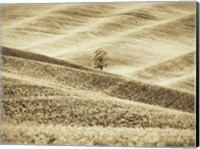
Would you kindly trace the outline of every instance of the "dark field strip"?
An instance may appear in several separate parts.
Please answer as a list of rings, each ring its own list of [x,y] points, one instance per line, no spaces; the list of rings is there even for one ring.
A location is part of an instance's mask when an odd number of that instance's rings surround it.
[[[130,81],[120,85],[113,90],[109,93],[110,95],[118,97],[118,98],[127,99],[134,101],[142,102],[153,105],[159,105],[163,107],[175,109],[190,112],[194,112],[194,106],[195,96],[192,94],[178,91],[162,87],[146,84],[140,84],[136,82],[132,81]]]
[[[96,70],[87,67],[81,66],[83,65],[78,65],[62,60],[51,57],[50,57],[43,55],[29,52],[20,50],[7,47],[2,47],[2,55],[12,57],[21,58],[27,60],[32,60],[38,62],[46,63],[48,64],[52,64],[60,66],[63,66],[68,68],[72,68],[80,70],[84,70],[90,72],[102,74],[106,74],[114,76],[119,77],[119,75],[112,74],[105,72],[100,72]]]
[[[85,67],[78,65],[74,65],[76,64],[69,63],[65,61],[57,59],[42,55],[28,52],[19,50],[6,47],[2,47],[2,55],[11,56],[21,58],[37,61],[42,62],[53,64],[69,67],[78,68],[76,69],[90,70]]]
[[[46,97],[51,96],[64,95],[64,94],[61,90],[49,87],[34,85],[4,85],[3,88],[3,97],[15,98],[18,97],[24,97],[31,98],[35,96],[35,97],[40,96],[44,96]]]
[[[3,112],[4,110],[3,121],[15,124],[19,124],[23,122],[29,122],[39,124],[58,124],[74,126],[98,126],[109,127],[107,126],[116,127],[127,127],[132,128],[141,127],[145,128],[150,127],[169,128],[182,128],[195,129],[194,122],[195,118],[193,114],[178,112],[180,111],[175,112],[168,110],[158,110],[152,108],[144,107],[132,104],[130,105],[115,102],[115,101],[104,99],[106,100],[97,100],[103,97],[91,97],[90,95],[85,97],[78,94],[77,95],[53,98],[41,98],[37,99],[36,97],[31,100],[25,100],[19,97],[15,99],[2,101],[4,105]]]

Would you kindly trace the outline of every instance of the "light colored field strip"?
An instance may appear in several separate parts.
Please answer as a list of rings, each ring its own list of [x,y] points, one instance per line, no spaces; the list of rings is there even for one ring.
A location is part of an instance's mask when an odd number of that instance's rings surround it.
[[[157,84],[167,86],[177,82],[178,81],[184,80],[188,78],[194,78],[195,79],[195,74],[190,74],[192,73],[194,72],[190,72],[190,73],[180,77],[172,78],[167,79],[169,80],[163,81]],[[194,81],[194,86],[195,84],[195,80]]]
[[[66,7],[66,5],[59,5],[61,6],[57,6],[54,8],[49,9],[42,11],[40,15],[37,15],[32,17],[26,18],[17,22],[13,23],[15,24],[2,28],[4,29],[4,32],[11,29],[18,27],[24,24],[29,23],[35,20],[42,18],[46,15],[52,12]]]
[[[162,21],[150,24],[144,25],[138,28],[134,29],[129,29],[124,32],[118,32],[114,34],[111,34],[107,36],[99,37],[95,40],[90,42],[90,44],[86,43],[84,43],[80,45],[72,47],[68,50],[73,51],[77,51],[77,49],[79,50],[81,46],[82,51],[84,49],[92,49],[88,47],[94,47],[97,45],[101,45],[109,43],[116,42],[120,41],[121,39],[122,38],[128,34],[131,34],[136,33],[142,31],[146,29],[152,28],[169,23],[173,22],[191,15],[193,15],[193,13],[188,13],[171,19],[163,20]],[[54,41],[58,41],[64,38],[69,37],[70,37],[75,34],[83,31],[87,31],[89,28],[90,30],[95,28],[98,27],[99,23],[106,21],[104,20],[105,18],[102,19],[99,19],[95,24],[92,20],[91,22],[93,22],[85,25],[86,26],[82,26],[74,31],[75,30],[73,30],[69,32],[65,35],[61,35],[52,37],[53,38],[48,38],[38,43],[36,43],[30,46],[24,47],[23,48],[23,49],[30,48],[36,46],[45,44],[50,43]],[[58,57],[61,55],[68,53],[69,52],[63,51],[65,52],[61,51],[56,53],[52,53],[52,55],[48,55],[54,57]],[[109,18],[105,19],[107,20],[111,19]]]
[[[67,34],[61,35],[56,35],[52,37],[48,38],[47,38],[44,40],[40,40],[36,43],[34,43],[25,47],[23,47],[23,49],[30,48],[36,46],[45,44],[60,40],[67,37],[71,37],[71,36],[80,32],[82,32],[97,28],[101,23],[109,22],[110,21],[110,17],[107,18],[97,18],[93,20],[93,19],[84,25],[82,26],[78,26],[78,27],[74,29],[76,30],[68,31]],[[127,30],[126,32],[122,32],[113,34],[105,37],[99,37],[97,41],[96,39],[93,44],[93,42],[89,44],[89,46],[92,46],[101,44],[106,42],[117,42],[121,38],[127,34],[132,33],[134,33],[145,29],[154,27],[170,22],[172,22],[178,19],[183,18],[188,15],[194,14],[192,13],[187,13],[171,19],[170,19],[159,22],[154,23],[152,24],[148,24],[138,28],[134,29]],[[81,49],[88,49],[88,43],[84,45],[79,45],[84,48]],[[56,54],[49,56],[58,56],[64,54],[63,52]],[[78,49],[77,46],[73,48],[71,48],[71,51]],[[61,8],[56,8],[56,10],[59,9]],[[116,37],[114,38],[112,40],[112,37]],[[61,6],[59,7],[63,7],[65,6]],[[49,9],[47,12],[50,11]],[[51,11],[53,11],[52,9]],[[39,15],[38,17],[40,17]],[[108,40],[109,37],[109,41]]]
[[[40,11],[41,14],[33,16],[34,17],[26,18],[25,19],[15,22],[13,25],[5,27],[2,29],[7,30],[11,29],[21,26],[22,24],[31,23],[29,22],[34,21],[42,18],[46,15],[55,11],[62,10],[62,8],[72,7],[76,6],[72,2],[71,4],[67,4],[65,5],[61,4],[57,4],[55,5],[51,4],[52,6],[52,8],[45,10],[44,9],[41,13]],[[124,13],[128,11],[133,9],[133,6],[132,5],[128,5],[127,4],[126,9],[119,9],[115,10],[114,8],[113,12],[114,14],[112,15],[116,15],[120,13]],[[134,10],[139,10],[137,9],[145,8],[143,7],[147,4],[144,3],[143,5],[141,2],[139,7],[137,3],[137,6],[135,6]],[[152,5],[159,5],[157,4],[149,4],[148,7]],[[76,5],[78,6],[80,5]]]
[[[133,69],[135,70],[131,72],[133,72],[133,74],[148,68],[152,68],[158,66],[159,66],[159,65],[172,60],[175,60],[181,57],[191,53],[194,53],[194,60],[195,58],[196,51],[188,51],[190,52],[186,51],[188,52],[183,52],[182,54],[177,56],[171,57],[162,61],[160,61],[156,63],[150,63],[147,65],[139,68]]]
[[[164,129],[156,128],[148,128],[144,129],[140,128],[127,128],[121,127],[117,128],[107,127],[77,127],[57,125],[34,125],[31,123],[27,123],[15,125],[4,123],[3,126],[4,137],[3,140],[4,143],[30,144],[43,144],[76,145],[101,145],[106,146],[104,145],[112,146],[110,145],[119,146],[136,146],[140,147],[144,146],[148,147],[153,146],[153,147],[157,146],[161,147],[168,146],[182,146],[189,147],[187,146],[194,147],[195,145],[195,130],[183,129],[174,129],[168,128]]]

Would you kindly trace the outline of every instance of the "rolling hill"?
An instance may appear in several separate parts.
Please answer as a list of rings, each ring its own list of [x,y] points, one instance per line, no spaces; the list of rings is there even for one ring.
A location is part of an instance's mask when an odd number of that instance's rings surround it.
[[[7,20],[3,20],[2,26],[5,26],[5,32],[3,31],[4,36],[2,43],[4,46],[33,52],[61,59],[67,60],[67,61],[87,66],[92,66],[92,52],[100,47],[104,49],[108,52],[108,67],[107,71],[111,72],[115,72],[123,66],[129,67],[133,70],[144,65],[151,63],[156,63],[165,59],[169,59],[189,51],[194,50],[195,46],[190,44],[194,42],[195,38],[194,34],[195,32],[193,24],[195,16],[194,3],[176,3],[172,4],[164,3],[151,3],[147,4],[139,3],[137,5],[123,4],[109,4],[57,5],[43,7],[43,5],[37,5],[38,9],[44,8],[44,13],[38,12],[39,14],[32,15],[35,9],[34,5],[27,6],[23,5],[21,11],[28,9],[30,10],[26,12],[28,16],[21,20],[15,17],[17,19],[12,20],[13,24],[9,24]],[[15,16],[22,13],[18,7],[16,12],[8,11],[10,7],[15,10],[15,6],[5,6],[5,11],[3,6],[4,19]],[[28,17],[30,13],[32,17]],[[154,59],[155,55],[158,59]],[[179,34],[182,36],[177,36]]]
[[[162,147],[193,147],[195,143],[195,120],[195,101],[196,97],[195,88],[196,75],[195,71],[195,2],[147,2],[143,3],[97,3],[67,4],[27,4],[1,5],[3,15],[1,23],[2,29],[2,40],[1,44],[3,108],[2,143],[9,144],[41,144],[74,145],[126,146],[149,147],[155,146]],[[93,52],[100,48],[107,52],[107,65],[102,71],[93,69]]]
[[[106,73],[99,73],[85,70],[77,69],[73,67],[68,67],[60,65],[56,65],[37,61],[27,60],[27,59],[10,56],[3,56],[3,71],[9,73],[17,74],[18,75],[34,77],[68,86],[81,89],[99,91],[106,93],[110,95],[131,100],[158,105],[165,107],[173,108],[177,109],[181,109],[185,111],[194,112],[194,95],[192,94],[182,92],[158,86],[143,83],[133,80],[128,80],[121,77]],[[34,53],[32,57],[36,57]],[[30,67],[32,69],[26,69]],[[60,75],[56,75],[57,72]],[[38,57],[34,59],[39,59]]]
[[[14,142],[19,144],[20,140],[10,138],[10,129],[16,126],[17,131],[12,135],[17,136],[24,132],[23,138],[26,143],[43,143],[32,137],[32,127],[25,127],[33,124],[41,128],[46,125],[49,127],[49,130],[59,127],[68,129],[73,128],[70,132],[78,126],[77,130],[91,127],[91,132],[84,135],[82,130],[79,136],[86,135],[85,139],[94,135],[90,134],[93,133],[98,133],[97,129],[104,131],[108,130],[113,135],[112,127],[118,131],[120,135],[126,136],[130,135],[123,130],[129,128],[133,132],[141,130],[145,135],[150,130],[157,135],[156,131],[167,132],[171,132],[171,129],[178,129],[177,133],[183,129],[187,129],[186,133],[194,134],[193,130],[195,127],[194,123],[195,117],[193,113],[181,112],[186,111],[193,112],[193,107],[191,104],[194,100],[194,96],[187,94],[155,86],[137,82],[126,80],[121,77],[110,74],[105,74],[100,72],[96,73],[89,70],[83,70],[72,65],[65,66],[48,62],[41,62],[40,55],[30,53],[27,55],[31,55],[32,59],[27,59],[28,56],[21,54],[21,57],[13,56],[8,56],[8,52],[4,51],[7,55],[3,55],[3,95],[4,99],[3,120],[6,124],[3,128],[6,133],[3,137],[6,143],[10,143]],[[70,143],[65,140],[64,142],[55,136],[59,136],[56,131],[52,131],[53,136],[53,141],[46,139],[52,136],[46,132],[46,128],[39,131],[43,131],[47,135],[43,141],[48,140],[44,143],[58,143]],[[171,143],[164,142],[159,144],[158,140],[153,143],[147,138],[140,142],[143,145],[146,140],[148,145],[156,145],[161,146]],[[100,145],[104,145],[105,140],[98,137],[93,140],[93,144]],[[180,96],[175,98],[172,104],[167,102],[171,98],[167,95],[171,95],[172,101],[175,96]],[[71,144],[76,144],[75,140],[66,134],[63,134],[73,140]],[[185,137],[189,135],[183,134],[182,133],[180,137]],[[193,141],[190,139],[189,144],[191,145]],[[169,108],[164,108],[160,106],[166,107],[167,103]],[[27,130],[25,133],[21,126]],[[132,142],[132,145],[140,145]],[[128,141],[126,138],[122,143]],[[105,132],[102,135],[107,136]],[[183,141],[177,141],[178,144]],[[26,139],[27,137],[33,140]],[[156,98],[151,97],[154,95]],[[82,141],[87,144],[88,142]],[[147,94],[143,94],[147,91]],[[37,134],[41,137],[41,134]],[[170,109],[173,108],[178,110]]]

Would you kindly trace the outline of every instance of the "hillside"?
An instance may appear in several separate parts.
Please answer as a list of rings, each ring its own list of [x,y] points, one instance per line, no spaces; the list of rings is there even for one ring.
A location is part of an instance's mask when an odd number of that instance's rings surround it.
[[[69,63],[65,61],[53,58],[38,54],[36,54],[29,52],[19,50],[6,47],[2,47],[1,54],[2,52],[2,55],[10,56],[14,57],[27,59],[36,61],[48,63],[53,64],[69,67],[77,68],[87,70],[89,70],[85,67],[83,67],[79,65],[74,65],[76,64]]]
[[[39,78],[43,80],[52,81],[57,84],[61,84],[66,86],[66,85],[71,87],[94,91],[103,92],[107,94],[125,99],[147,103],[155,105],[159,105],[165,107],[183,110],[185,111],[194,112],[194,95],[192,94],[182,92],[170,89],[167,89],[159,86],[155,86],[148,84],[143,83],[136,81],[127,80],[120,77],[113,76],[108,74],[101,74],[89,72],[83,70],[72,68],[67,68],[63,66],[58,66],[46,63],[17,58],[9,56],[3,56],[3,65],[4,63],[3,71],[9,73],[25,76],[31,76],[29,77]],[[26,69],[30,67],[32,69]],[[55,75],[58,73],[60,75]]]
[[[169,128],[167,127],[176,128],[187,128],[194,129],[194,115],[189,113],[184,112],[180,112],[176,110],[171,110],[163,108],[157,106],[153,106],[146,104],[136,102],[132,102],[118,98],[106,95],[100,92],[85,91],[85,90],[69,88],[68,87],[60,86],[60,87],[48,84],[44,85],[40,85],[26,80],[24,83],[15,83],[12,89],[10,85],[5,85],[4,93],[6,98],[4,101],[5,108],[4,111],[4,120],[11,123],[18,124],[22,122],[28,122],[34,124],[56,124],[82,126],[125,127],[135,128],[140,127],[145,128],[149,127],[156,128]],[[6,81],[10,79],[9,77],[5,77]],[[44,113],[48,113],[48,115],[44,115]],[[39,89],[42,92],[38,92]]]
[[[2,69],[2,99],[3,104],[2,113],[3,122],[1,127],[2,137],[1,143],[10,144],[37,144],[78,145],[124,146],[151,147],[194,147],[196,138],[195,133],[196,125],[195,104],[196,94],[195,90],[196,84],[196,47],[195,43],[196,39],[195,32],[196,2],[135,2],[133,3],[86,3],[46,4],[2,4],[1,9],[3,14],[1,23],[2,29],[1,49]],[[102,71],[93,68],[93,62],[94,53],[98,48],[106,51],[106,65]]]
[[[162,89],[158,90],[157,94],[154,86],[148,87],[151,91],[155,90],[154,93],[158,98],[152,102],[151,99],[151,95],[141,98],[137,98],[142,95],[137,91],[135,96],[128,94],[132,93],[129,89],[123,87],[120,89],[121,85],[126,86],[129,82],[129,87],[137,85],[138,90],[141,88],[139,82],[134,84],[134,81],[128,81],[106,74],[94,73],[90,71],[43,62],[10,56],[3,56],[3,82],[4,110],[3,121],[7,124],[3,126],[4,134],[3,138],[6,143],[51,143],[55,144],[60,143],[69,144],[80,144],[74,140],[78,137],[64,133],[60,133],[69,139],[62,140],[59,136],[58,132],[52,129],[69,129],[69,132],[79,132],[79,137],[83,137],[85,141],[81,142],[85,144],[104,145],[110,143],[110,145],[117,145],[112,141],[120,139],[116,136],[123,135],[125,138],[119,141],[119,145],[130,145],[139,146],[143,145],[152,146],[152,145],[161,146],[169,145],[175,141],[175,145],[183,145],[182,138],[189,140],[186,146],[191,146],[194,142],[193,134],[195,116],[191,113],[159,107],[155,105],[160,104],[161,97],[165,100],[167,97],[162,96]],[[131,135],[127,132],[129,128],[132,133],[140,131],[139,135],[150,135],[149,132],[155,133],[156,138],[153,142],[147,138],[137,140],[137,137],[131,137],[134,141],[130,144],[130,140],[126,138]],[[188,106],[189,103],[180,103],[186,95],[182,95],[181,100],[177,99],[173,105],[177,102],[180,107],[170,105],[174,108],[191,111],[192,106]],[[169,136],[173,138],[175,132],[180,138],[180,140],[167,141]],[[157,132],[167,132],[168,136],[159,136]],[[172,95],[173,90],[164,90],[169,92],[164,95]],[[142,99],[145,99],[151,102],[150,104],[144,104]],[[103,138],[112,137],[111,142]],[[127,99],[134,96],[136,101]],[[92,142],[88,142],[88,137],[93,138]],[[83,129],[91,130],[87,133],[84,133]],[[37,126],[38,130],[34,133],[35,128],[32,126]],[[36,136],[42,137],[42,140],[38,140]],[[99,131],[104,131],[99,137]],[[14,133],[9,130],[17,129]],[[116,84],[116,82],[120,82],[122,85]],[[146,85],[141,83],[144,89]],[[120,95],[125,98],[117,98]],[[181,129],[187,129],[183,133]],[[17,137],[17,139],[11,138],[11,136]],[[125,91],[127,94],[121,94]],[[98,136],[94,138],[94,134]],[[27,138],[32,138],[31,140]]]
[[[106,71],[120,74],[127,76],[129,72],[128,70],[126,74],[126,69],[130,69],[133,71],[140,67],[166,60],[187,52],[194,50],[195,32],[193,23],[195,18],[194,3],[175,3],[171,4],[167,3],[149,3],[145,4],[141,3],[135,4],[126,3],[122,4],[86,4],[78,5],[74,4],[68,5],[48,5],[44,7],[40,5],[37,6],[39,11],[34,15],[35,5],[21,5],[21,10],[15,6],[7,6],[3,7],[4,18],[2,24],[5,28],[4,37],[2,41],[3,46],[29,51],[61,59],[67,60],[67,61],[91,67],[92,65],[92,53],[98,48],[104,48],[108,53],[108,67]],[[16,18],[11,25],[8,21],[10,17],[21,15],[23,13],[23,19]],[[9,7],[11,7],[13,10],[9,12]],[[41,11],[41,7],[43,7],[43,14]],[[30,11],[24,12],[27,8]]]

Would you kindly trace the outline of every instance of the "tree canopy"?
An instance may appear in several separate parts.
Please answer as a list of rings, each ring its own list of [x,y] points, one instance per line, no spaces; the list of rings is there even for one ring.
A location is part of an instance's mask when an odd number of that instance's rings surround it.
[[[98,69],[103,70],[103,67],[106,66],[106,58],[107,52],[101,49],[99,49],[95,51],[94,54],[94,59],[93,57],[94,63],[94,68],[100,68]]]

